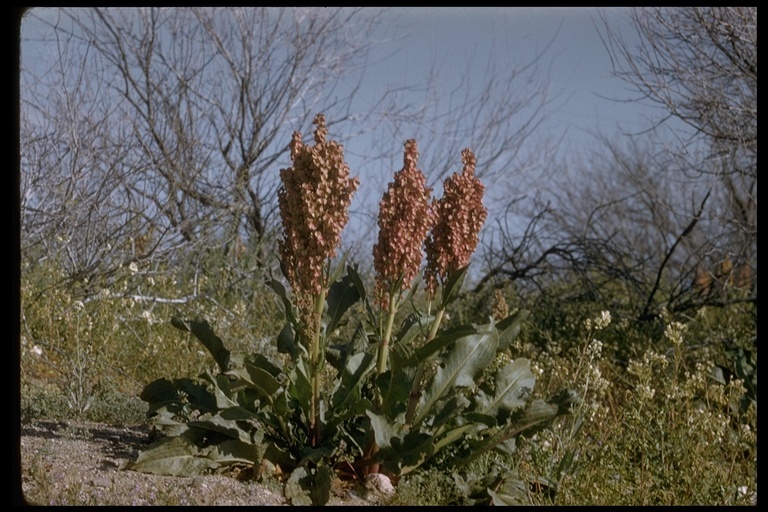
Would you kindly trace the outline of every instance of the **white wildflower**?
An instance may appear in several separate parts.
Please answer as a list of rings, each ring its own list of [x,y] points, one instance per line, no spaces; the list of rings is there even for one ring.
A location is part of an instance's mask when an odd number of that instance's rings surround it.
[[[655,395],[655,389],[646,384],[640,384],[636,388],[641,399],[648,400],[652,400]]]
[[[129,265],[129,271],[130,271],[132,275],[135,275],[137,272],[138,274],[138,267],[136,263],[137,262],[131,262]]]
[[[597,339],[593,339],[587,349],[587,354],[590,360],[595,360],[600,358],[602,350],[603,345],[601,341]]]
[[[34,345],[31,350],[35,355],[40,356],[41,356],[43,351],[42,350],[39,346],[35,345]]]
[[[667,337],[674,346],[680,346],[682,343],[684,334],[688,326],[676,321],[668,324],[665,330],[665,337]]]
[[[611,316],[610,311],[605,310],[601,312],[600,317],[595,319],[595,329],[600,330],[606,328],[610,324],[611,320]]]

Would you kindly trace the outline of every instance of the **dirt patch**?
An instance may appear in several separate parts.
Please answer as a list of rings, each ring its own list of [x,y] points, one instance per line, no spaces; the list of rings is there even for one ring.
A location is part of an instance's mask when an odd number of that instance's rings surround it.
[[[21,426],[20,447],[21,477],[21,492],[26,503],[37,505],[258,505],[289,505],[288,500],[283,496],[281,485],[275,480],[261,483],[247,477],[247,473],[182,477],[153,475],[119,469],[125,461],[133,461],[154,439],[150,426],[117,426],[75,421],[39,421]],[[371,505],[377,502],[377,496],[368,496],[369,500],[363,499],[360,489],[340,484],[334,487],[329,505]]]

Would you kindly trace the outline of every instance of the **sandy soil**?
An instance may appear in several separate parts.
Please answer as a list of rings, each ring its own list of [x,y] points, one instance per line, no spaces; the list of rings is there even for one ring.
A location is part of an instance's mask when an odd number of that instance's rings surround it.
[[[153,440],[150,426],[116,426],[74,421],[38,421],[21,427],[20,448],[21,493],[26,503],[40,505],[290,505],[283,495],[281,485],[274,479],[265,483],[256,482],[248,469],[230,474],[183,477],[153,475],[119,469],[128,460],[135,461],[138,454]],[[381,498],[371,494],[363,499],[364,490],[337,482],[328,505],[349,505],[356,506],[376,504]]]

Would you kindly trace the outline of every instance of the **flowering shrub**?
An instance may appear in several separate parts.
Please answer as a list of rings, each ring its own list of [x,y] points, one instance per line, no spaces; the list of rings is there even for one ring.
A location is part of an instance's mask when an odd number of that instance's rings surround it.
[[[378,243],[374,246],[375,292],[371,301],[354,265],[332,265],[358,180],[350,177],[341,145],[327,138],[324,116],[316,116],[314,146],[304,146],[297,132],[291,142],[292,167],[280,171],[283,184],[278,196],[284,233],[279,245],[283,273],[291,287],[291,295],[277,279],[271,285],[284,306],[285,325],[276,338],[277,350],[288,356],[281,368],[260,353],[231,353],[205,320],[172,319],[173,325],[192,334],[210,351],[220,372],[206,372],[197,379],[159,379],[147,385],[142,394],[157,424],[168,434],[127,466],[135,470],[164,474],[181,474],[219,470],[234,464],[251,464],[258,469],[265,458],[288,476],[285,491],[294,504],[325,504],[334,474],[358,477],[380,472],[397,479],[436,459],[445,470],[459,470],[489,450],[513,453],[516,437],[569,411],[577,396],[566,389],[546,401],[530,397],[536,379],[527,359],[504,360],[498,356],[510,347],[528,313],[523,311],[501,318],[490,317],[487,324],[442,328],[443,311],[457,298],[487,213],[482,204],[483,186],[474,176],[475,158],[469,148],[462,151],[463,171],[445,180],[443,198],[430,203],[430,191],[417,164],[418,154],[415,140],[406,141],[403,169],[396,173],[380,203]],[[419,311],[410,300],[418,286],[423,250],[426,254],[427,311]],[[353,319],[354,332],[350,340],[340,341],[333,334],[351,311],[362,311],[363,318]],[[394,329],[395,314],[407,304],[413,308],[398,329]],[[496,485],[493,501],[508,502],[503,487]]]

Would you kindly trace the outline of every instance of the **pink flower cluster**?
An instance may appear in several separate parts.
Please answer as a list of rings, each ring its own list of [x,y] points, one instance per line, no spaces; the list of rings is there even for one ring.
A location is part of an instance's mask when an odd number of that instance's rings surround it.
[[[487,209],[481,204],[485,186],[474,175],[476,160],[472,151],[467,148],[461,152],[463,164],[462,174],[455,173],[444,181],[444,196],[433,205],[436,218],[436,223],[426,241],[427,266],[425,272],[425,282],[427,293],[430,297],[434,297],[438,283],[444,281],[448,274],[466,266],[479,241],[478,235],[487,216]]]
[[[350,170],[344,160],[343,146],[334,141],[326,141],[327,131],[324,114],[318,114],[313,122],[316,126],[313,146],[303,146],[301,133],[294,132],[290,147],[293,166],[280,171],[282,186],[278,191],[278,200],[284,233],[278,245],[287,278],[296,294],[318,295],[327,284],[324,269],[327,260],[334,257],[340,244],[341,231],[348,221],[348,211],[353,195],[359,184],[358,178],[349,178]]]
[[[409,289],[420,268],[422,259],[422,246],[428,231],[434,222],[430,204],[431,189],[426,187],[426,178],[416,166],[418,157],[416,140],[411,139],[405,142],[403,169],[395,173],[394,181],[389,183],[388,188],[380,202],[378,222],[379,230],[378,242],[373,247],[374,266],[376,273],[376,298],[381,307],[387,309],[390,300],[398,300],[400,291]]]

